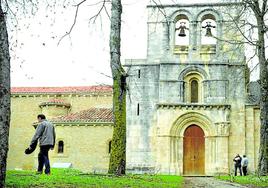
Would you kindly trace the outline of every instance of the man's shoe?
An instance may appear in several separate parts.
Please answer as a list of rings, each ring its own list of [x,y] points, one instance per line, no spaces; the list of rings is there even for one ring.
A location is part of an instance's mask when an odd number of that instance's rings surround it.
[[[36,174],[37,175],[41,175],[43,173],[41,171],[37,171]]]

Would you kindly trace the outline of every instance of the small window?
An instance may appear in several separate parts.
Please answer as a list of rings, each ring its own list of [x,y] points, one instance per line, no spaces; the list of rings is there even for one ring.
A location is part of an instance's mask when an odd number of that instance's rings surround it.
[[[139,116],[140,110],[140,106],[138,102],[137,107],[137,116]]]
[[[111,153],[111,149],[112,141],[109,141],[108,146],[108,153],[110,154]]]
[[[59,141],[58,144],[58,153],[63,153],[64,151],[64,142],[63,141]]]
[[[139,69],[138,71],[138,78],[140,78],[140,75],[141,71]]]
[[[191,88],[191,103],[197,103],[198,101],[198,84],[197,80],[192,80],[190,84]]]

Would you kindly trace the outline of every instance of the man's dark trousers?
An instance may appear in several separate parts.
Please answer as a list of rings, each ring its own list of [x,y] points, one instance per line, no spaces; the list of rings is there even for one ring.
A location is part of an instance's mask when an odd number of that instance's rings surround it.
[[[40,151],[38,155],[38,172],[41,173],[43,172],[43,168],[45,164],[45,174],[50,174],[50,164],[48,154],[49,149],[53,146],[49,145],[46,145],[44,146],[40,146]]]
[[[237,169],[239,169],[240,175],[241,176],[242,176],[241,165],[235,165],[235,176],[237,176]]]
[[[247,174],[247,166],[243,166],[242,168],[243,172],[243,175],[246,176]]]

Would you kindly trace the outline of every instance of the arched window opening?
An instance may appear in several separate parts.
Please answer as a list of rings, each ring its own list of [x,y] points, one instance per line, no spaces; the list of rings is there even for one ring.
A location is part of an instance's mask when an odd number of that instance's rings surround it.
[[[198,101],[198,95],[199,97],[198,90],[198,81],[196,80],[192,80],[190,83],[191,91],[190,89],[191,95],[191,103],[197,103]]]
[[[184,98],[185,96],[184,101],[187,103],[202,103],[203,101],[203,77],[200,73],[195,71],[192,71],[190,72],[184,76],[185,87]]]
[[[210,14],[206,14],[208,15],[203,16],[201,22],[201,40],[201,44],[204,45],[215,45],[216,43],[217,31],[217,25],[216,20],[214,16]]]
[[[111,153],[111,149],[112,141],[109,141],[108,146],[108,153],[110,154]]]
[[[64,142],[63,141],[59,141],[58,144],[58,153],[63,153],[64,151]]]
[[[178,15],[175,20],[175,50],[177,49],[179,51],[186,51],[188,50],[189,42],[189,21],[186,15]]]

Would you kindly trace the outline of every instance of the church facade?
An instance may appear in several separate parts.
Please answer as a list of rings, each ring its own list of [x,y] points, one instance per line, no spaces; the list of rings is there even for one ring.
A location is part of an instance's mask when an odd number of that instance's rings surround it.
[[[242,41],[243,37],[232,21],[232,17],[236,15],[240,5],[235,3],[210,3],[204,4],[148,5],[148,34],[147,59],[128,59],[125,66],[129,73],[128,82],[127,113],[127,171],[135,173],[153,173],[187,175],[213,175],[233,172],[233,159],[236,154],[246,154],[250,161],[249,171],[256,171],[257,163],[259,136],[259,109],[258,104],[249,100],[247,70],[243,45],[236,43],[231,43],[220,39]]]

